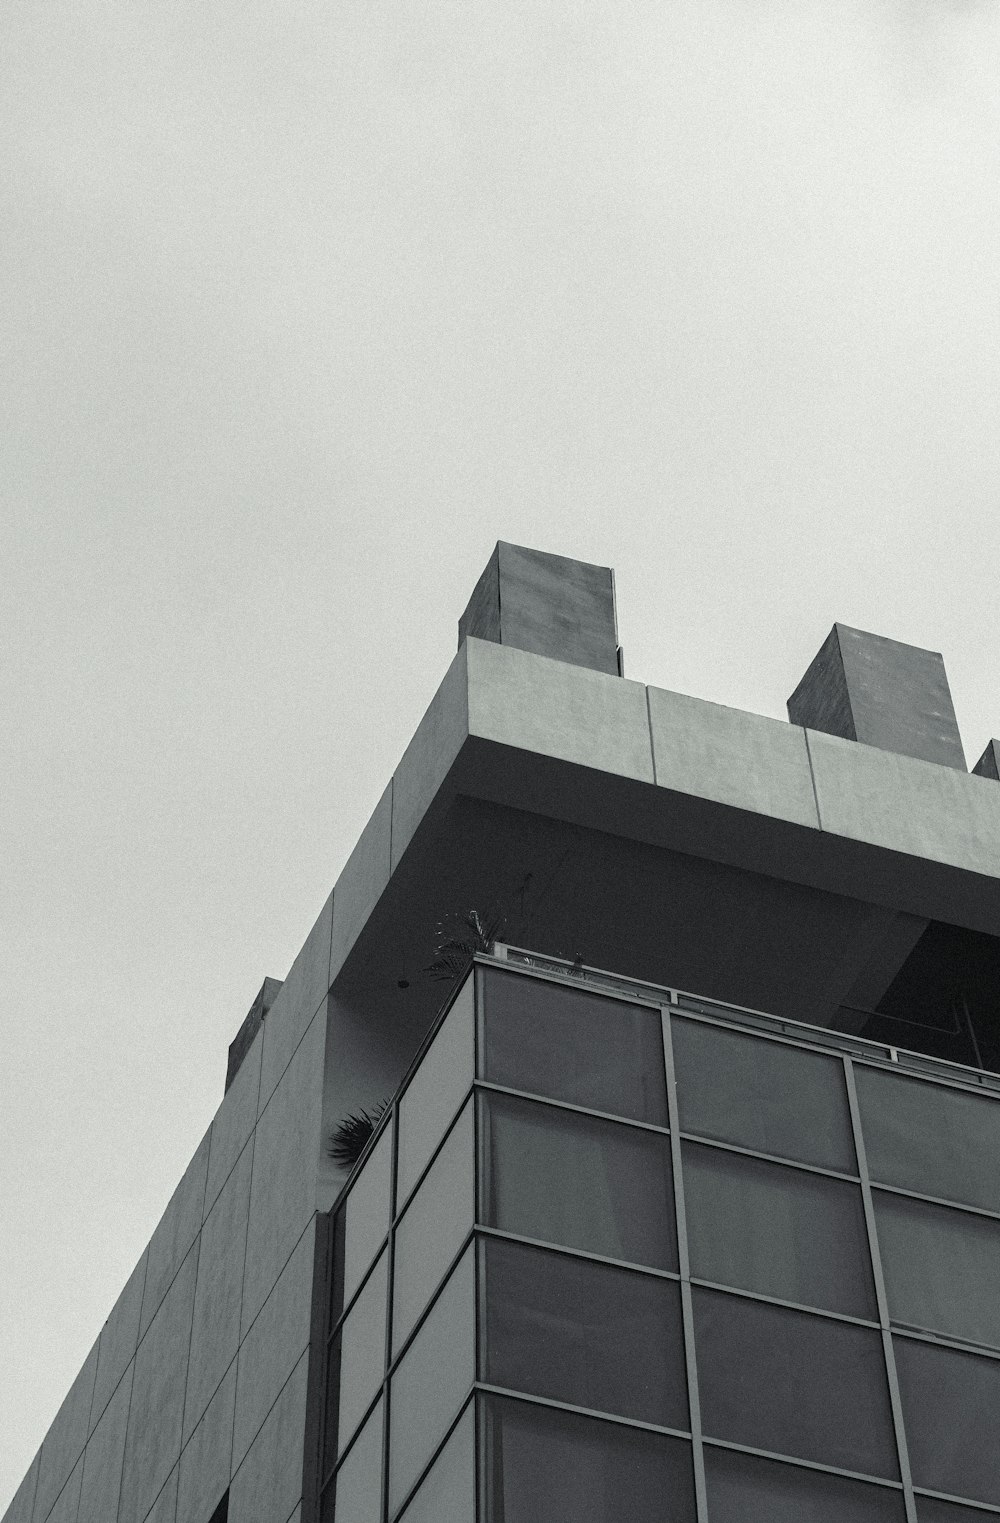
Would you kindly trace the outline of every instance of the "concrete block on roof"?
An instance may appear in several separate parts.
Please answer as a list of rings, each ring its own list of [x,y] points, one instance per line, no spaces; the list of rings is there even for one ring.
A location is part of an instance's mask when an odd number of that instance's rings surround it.
[[[468,679],[469,675],[468,652],[475,644],[493,652],[502,648],[471,640],[464,643],[453,661],[406,749],[393,777],[392,808],[391,863],[394,870],[469,734]]]
[[[285,1382],[309,1344],[315,1248],[315,1221],[313,1217],[295,1248],[264,1305],[247,1333],[239,1351],[236,1408],[233,1435],[233,1465],[238,1466],[264,1421]]]
[[[471,636],[615,675],[619,671],[613,572],[608,568],[500,541],[478,582],[459,624],[459,643]]]
[[[207,1183],[204,1204],[204,1216],[208,1215],[254,1129],[258,1112],[259,1087],[263,1037],[262,1028],[257,1034],[241,1066],[216,1113],[212,1124]]]
[[[46,1523],[77,1523],[84,1459],[82,1454],[77,1461],[65,1485],[51,1508]]]
[[[266,977],[249,1011],[228,1050],[227,1069],[225,1087],[227,1091],[235,1078],[282,986],[282,980]]]
[[[178,1467],[175,1466],[142,1523],[180,1523],[177,1507],[178,1477]],[[129,1523],[124,1517],[119,1517],[118,1523]]]
[[[63,1489],[84,1449],[89,1432],[89,1423],[98,1359],[98,1345],[95,1344],[65,1397],[42,1443],[40,1454],[38,1477],[33,1513],[34,1523],[45,1523],[58,1496]]]
[[[207,1523],[229,1485],[232,1457],[233,1421],[236,1381],[236,1365],[234,1360],[182,1452],[179,1468],[178,1487],[178,1513],[180,1518],[196,1523]]]
[[[201,1227],[211,1136],[210,1129],[203,1138],[182,1177],[149,1243],[139,1329],[140,1338],[145,1332]]]
[[[139,1330],[148,1248],[135,1266],[102,1329],[99,1340],[99,1354],[89,1427],[92,1431],[134,1355],[139,1341]]]
[[[358,935],[388,882],[391,869],[392,796],[393,786],[391,779],[336,882],[333,898],[333,917],[330,966],[330,984],[336,978]]]
[[[185,1386],[198,1262],[198,1242],[194,1243],[155,1316],[136,1354],[123,1470],[118,1523],[142,1523],[180,1457]]]
[[[797,726],[664,690],[649,687],[648,694],[656,783],[686,794],[814,828],[819,824],[804,731]]]
[[[302,1496],[308,1355],[303,1354],[291,1376],[280,1393],[232,1480],[229,1510],[230,1523],[276,1523],[277,1519],[288,1520]]]
[[[242,1331],[244,1335],[260,1310],[315,1209],[316,1176],[319,1157],[326,1019],[324,1009],[315,1018],[258,1122],[256,1132],[243,1296]]]
[[[328,993],[332,927],[333,897],[331,892],[264,1021],[264,1031],[259,1107],[263,1109],[309,1024]]]
[[[643,684],[490,643],[470,639],[465,646],[468,658],[468,725],[469,735],[618,776],[650,783],[654,781],[646,692]]]
[[[788,701],[788,717],[793,724],[904,755],[966,771],[964,754],[942,655],[837,623],[832,630]]]
[[[811,731],[807,733],[822,830],[896,851],[992,876],[1000,876],[1000,790],[984,779],[948,768]]]
[[[199,1421],[237,1351],[239,1343],[242,1288],[254,1144],[248,1142],[206,1220],[201,1235],[187,1377],[183,1430],[185,1442]]]
[[[31,1523],[36,1490],[40,1455],[40,1450],[35,1456],[20,1483],[2,1519],[2,1523]]]
[[[91,1435],[86,1448],[77,1523],[108,1523],[109,1519],[117,1519],[120,1487],[134,1367],[131,1363],[120,1381]]]
[[[993,780],[1000,780],[1000,740],[991,739],[979,760],[972,770],[975,775]]]

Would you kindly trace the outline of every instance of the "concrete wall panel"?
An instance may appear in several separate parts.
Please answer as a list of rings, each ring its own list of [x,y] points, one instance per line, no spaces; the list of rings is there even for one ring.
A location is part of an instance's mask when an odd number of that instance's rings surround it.
[[[664,690],[649,688],[648,693],[656,782],[661,786],[742,809],[813,827],[819,824],[804,730],[797,726]]]
[[[89,1422],[97,1370],[99,1345],[95,1343],[73,1383],[44,1439],[41,1447],[37,1487],[33,1511],[33,1523],[45,1523],[56,1499],[69,1479],[73,1469],[83,1452],[89,1432]]]
[[[198,1242],[191,1248],[137,1351],[127,1434],[118,1523],[142,1523],[180,1455],[184,1399],[198,1260]]]
[[[149,1243],[139,1329],[140,1337],[144,1334],[201,1227],[211,1136],[211,1128],[204,1136],[172,1197]]]
[[[487,740],[524,749],[600,771],[652,783],[654,779],[645,687],[639,683],[486,642],[471,640],[464,646],[468,654],[469,733]]]
[[[1000,791],[991,780],[974,777],[955,769],[811,731],[807,732],[822,829],[826,831],[980,873],[1000,876]]]
[[[55,1502],[48,1516],[48,1523],[77,1523],[84,1459],[82,1454],[74,1466],[70,1476]]]
[[[391,866],[391,841],[393,785],[390,781],[338,879],[334,891],[330,975],[331,984],[339,972],[369,914],[388,882]]]
[[[256,1131],[243,1298],[242,1331],[244,1335],[259,1312],[314,1211],[323,1081],[326,1017],[325,1008],[315,1018],[259,1120]]]
[[[199,1421],[235,1355],[239,1345],[242,1290],[253,1154],[253,1142],[246,1146],[205,1223],[201,1237],[187,1379],[183,1429],[185,1442]]]
[[[35,1456],[14,1495],[2,1519],[2,1523],[31,1523],[37,1484],[40,1455],[40,1450]]]
[[[135,1353],[139,1339],[139,1330],[147,1257],[145,1251],[134,1269],[102,1329],[99,1341],[99,1353],[93,1403],[90,1415],[90,1432],[94,1428]]]
[[[230,1492],[229,1523],[286,1523],[302,1497],[308,1354],[303,1354],[293,1374],[285,1385],[233,1479]]]
[[[248,1450],[282,1387],[309,1343],[315,1244],[315,1221],[313,1217],[281,1273],[270,1295],[247,1333],[239,1353],[236,1407],[233,1435],[233,1463],[236,1468]]]
[[[469,652],[472,648],[503,654],[503,648],[486,642],[468,640],[461,647],[404,753],[394,775],[392,803],[392,866],[394,870],[468,735],[468,694]]]
[[[228,1486],[231,1470],[234,1408],[236,1385],[236,1365],[234,1360],[182,1452],[179,1469],[177,1510],[179,1518],[194,1523],[207,1523]]]
[[[264,1021],[264,1040],[259,1101],[259,1109],[263,1109],[317,1010],[328,993],[333,909],[333,896],[331,892]]]
[[[78,1523],[106,1523],[117,1518],[121,1477],[134,1368],[134,1364],[130,1364],[89,1439],[85,1455]]]
[[[258,1033],[235,1078],[216,1113],[212,1126],[204,1215],[207,1217],[254,1129],[258,1112],[259,1087],[264,1034],[262,1028]]]
[[[143,1523],[173,1523],[180,1517],[177,1510],[178,1468],[175,1466],[148,1513]]]

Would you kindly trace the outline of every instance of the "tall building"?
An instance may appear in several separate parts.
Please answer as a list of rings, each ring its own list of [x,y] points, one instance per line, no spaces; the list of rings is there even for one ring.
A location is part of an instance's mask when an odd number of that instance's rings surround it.
[[[9,1523],[720,1523],[988,1523],[1000,1513],[1000,788],[996,741],[969,775],[940,656],[837,624],[792,696],[788,724],[639,684],[622,676],[611,571],[500,543],[460,620],[458,653],[285,981],[267,980],[231,1048],[225,1098],[5,1516]],[[374,1118],[368,1142],[350,1173],[330,1154],[331,1138],[363,1110]]]

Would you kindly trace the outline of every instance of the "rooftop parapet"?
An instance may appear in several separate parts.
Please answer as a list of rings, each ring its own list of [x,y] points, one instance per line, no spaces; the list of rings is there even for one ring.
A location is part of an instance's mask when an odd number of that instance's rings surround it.
[[[516,648],[613,675],[621,675],[621,658],[617,638],[613,569],[499,541],[459,622],[459,647],[468,636]]]
[[[899,754],[966,771],[966,764],[942,655],[836,623],[787,703],[789,719],[794,724]]]

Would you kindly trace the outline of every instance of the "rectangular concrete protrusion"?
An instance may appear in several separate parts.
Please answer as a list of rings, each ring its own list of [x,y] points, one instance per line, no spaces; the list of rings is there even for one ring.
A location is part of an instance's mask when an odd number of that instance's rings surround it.
[[[983,754],[972,770],[975,775],[1000,781],[1000,740],[994,738],[990,740]]]
[[[942,655],[837,623],[832,630],[788,701],[788,718],[794,724],[889,751],[966,771],[966,764]]]
[[[614,675],[622,674],[617,638],[613,570],[499,541],[459,623],[459,647],[468,635]]]

